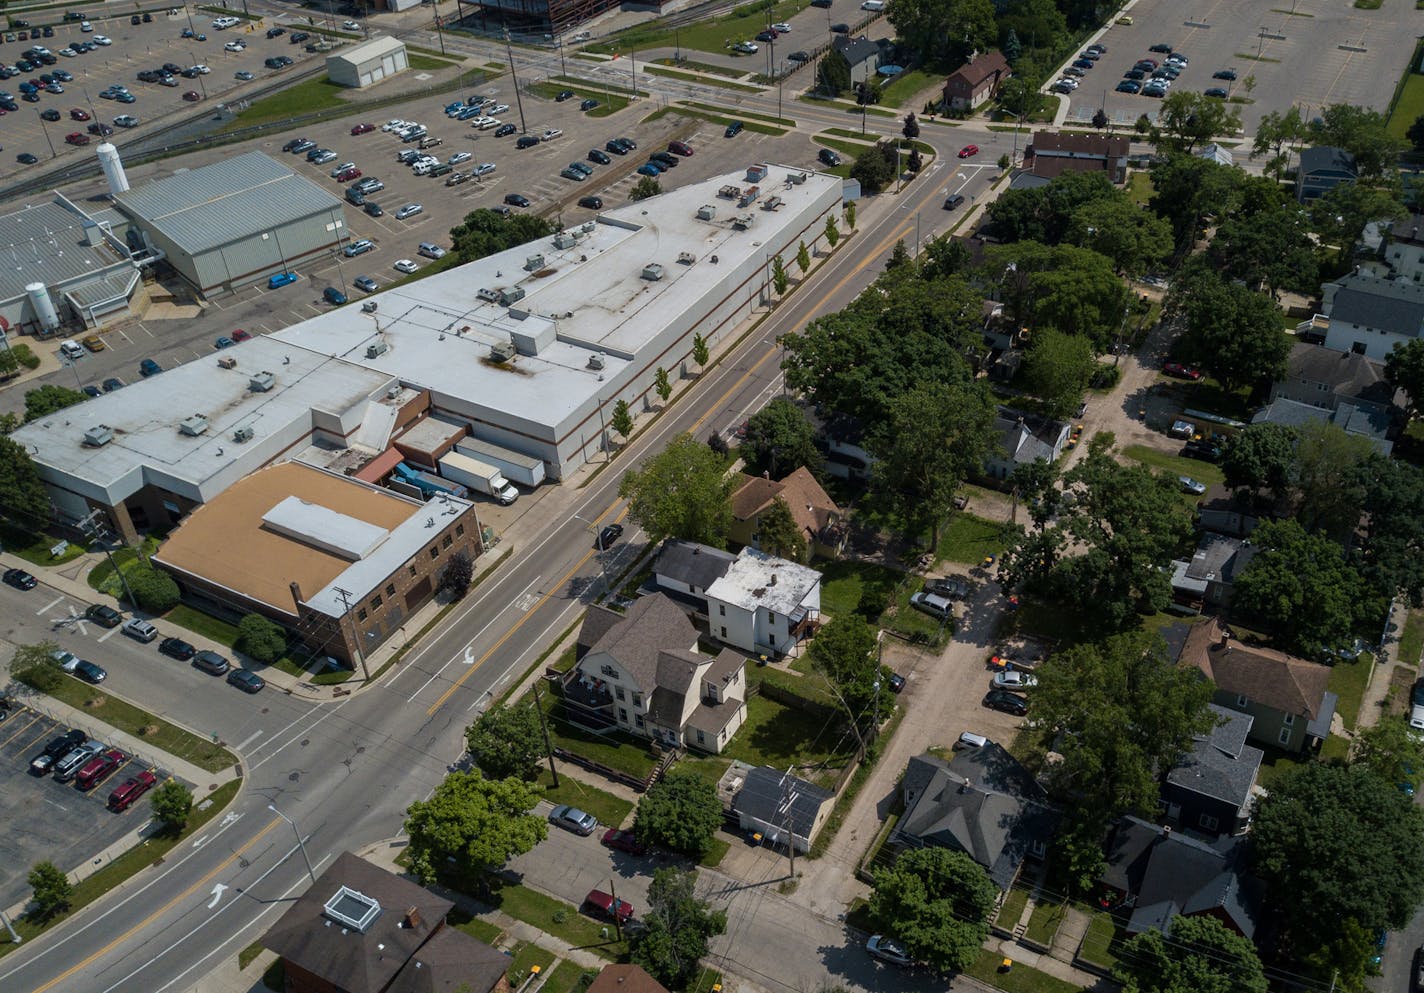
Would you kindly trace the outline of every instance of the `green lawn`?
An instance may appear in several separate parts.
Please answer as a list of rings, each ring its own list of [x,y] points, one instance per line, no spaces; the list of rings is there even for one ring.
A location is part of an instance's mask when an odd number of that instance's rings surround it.
[[[699,860],[698,864],[704,867],[717,868],[730,849],[730,842],[722,838],[714,837],[707,853]]]
[[[1003,956],[995,952],[984,950],[966,974],[991,987],[1010,993],[1080,993],[1081,989],[1075,984],[1059,979],[1020,963],[1015,962],[1007,973],[999,970]]]
[[[61,540],[53,536],[26,531],[8,523],[0,523],[0,547],[34,565],[41,567],[50,567],[64,564],[84,554],[87,546],[70,540],[63,554],[56,557],[50,554],[50,550]]]
[[[838,734],[824,733],[825,719],[786,706],[761,694],[747,701],[747,719],[721,754],[724,759],[737,759],[754,766],[766,765],[783,769],[794,764],[798,775],[810,780],[833,779],[853,756],[855,743]]]
[[[1127,186],[1127,194],[1134,203],[1144,205],[1149,201],[1154,191],[1150,173],[1143,171],[1131,172]]]
[[[144,556],[150,556],[157,550],[159,543],[157,539],[146,537],[139,548],[125,547],[113,552],[91,569],[86,578],[88,585],[94,590],[114,596],[118,598],[122,592],[122,585],[115,574],[115,568],[126,574],[137,565],[146,564],[147,560]]]
[[[497,946],[504,933],[498,925],[480,918],[470,916],[458,907],[451,910],[447,917],[447,923],[470,936],[491,946]]]
[[[595,816],[601,825],[609,827],[621,827],[633,807],[632,802],[585,783],[570,776],[561,774],[559,787],[554,787],[546,764],[541,770],[538,779],[539,784],[545,788],[544,798],[554,804],[566,804],[577,807]]]
[[[1329,689],[1339,696],[1338,711],[1348,729],[1355,729],[1372,666],[1372,655],[1363,652],[1355,662],[1338,661],[1331,668],[1329,683]]]
[[[597,974],[591,970],[587,970],[571,960],[562,960],[545,980],[539,993],[571,993],[587,971],[591,977]]]
[[[588,51],[606,54],[626,53],[657,48],[677,48],[682,51],[727,52],[732,43],[751,39],[770,22],[786,20],[804,7],[802,0],[779,0],[771,6],[770,14],[761,4],[743,4],[724,16],[706,18],[690,24],[683,25],[675,31],[653,23],[628,29],[587,47]],[[766,65],[765,53],[746,56],[747,72],[752,72]]]
[[[531,970],[536,967],[540,973],[546,972],[553,963],[556,957],[553,953],[534,943],[520,941],[511,950],[513,954],[511,963],[507,971],[507,977],[511,989],[516,989],[529,977]]]
[[[1011,930],[1016,926],[1022,915],[1023,910],[1027,903],[1029,893],[1025,890],[1016,888],[1008,892],[996,918],[996,922],[1000,927]]]
[[[548,81],[532,84],[533,93],[551,100],[564,90],[572,90],[578,99],[592,98],[599,101],[599,106],[589,111],[583,113],[592,118],[606,117],[628,106],[629,101],[627,89],[620,91],[617,87],[607,90],[591,87],[586,82],[570,77],[557,76]],[[645,92],[639,90],[641,96],[648,96]]]
[[[1004,543],[1003,524],[989,521],[968,513],[956,513],[948,525],[942,529],[936,554],[939,559],[964,564],[979,565],[987,555],[1002,555]]]
[[[1269,791],[1272,782],[1280,776],[1300,767],[1303,763],[1298,756],[1267,746],[1262,746],[1264,756],[1258,773],[1257,782],[1262,788]]]
[[[886,105],[904,109],[908,101],[931,85],[941,85],[946,74],[930,69],[918,68],[900,73],[881,87],[881,102]],[[908,110],[916,113],[918,119],[920,107],[909,107]]]
[[[674,63],[671,59],[658,59],[655,64],[666,67],[674,67],[699,73],[715,75],[733,79],[737,79],[746,76],[746,70],[724,67],[684,58],[679,62]],[[602,62],[605,60],[596,60]]]
[[[414,53],[408,52],[407,56],[409,68],[414,70],[435,71],[456,66],[455,62]]]
[[[1083,942],[1081,952],[1082,957],[1091,962],[1112,970],[1117,964],[1122,945],[1129,937],[1125,931],[1111,915],[1104,911],[1093,914]]]
[[[822,580],[821,608],[823,612],[832,616],[856,612],[870,623],[877,623],[884,611],[895,595],[896,587],[907,577],[899,571],[873,563],[843,559],[821,564]]]
[[[745,123],[751,121],[760,121],[768,124],[786,127],[794,127],[796,123],[793,119],[783,117],[779,118],[773,115],[738,110],[739,119]],[[678,105],[715,114],[724,113],[725,108],[712,104],[702,103],[697,101],[685,100]]]
[[[1420,665],[1421,651],[1424,651],[1424,611],[1412,609],[1407,612],[1406,622],[1399,639],[1398,658],[1400,662],[1412,666]]]
[[[492,893],[491,902],[495,908],[504,912],[576,947],[586,949],[614,961],[620,960],[626,952],[626,946],[617,939],[612,928],[578,912],[578,908],[520,885],[497,883]],[[605,926],[609,937],[603,937]]]
[[[717,86],[723,88],[742,92],[757,93],[763,92],[761,87],[741,83],[717,77],[709,78],[704,75],[698,75],[667,68],[660,65],[649,64],[641,66],[640,71],[646,72],[653,75],[675,79],[682,81]]]
[[[1165,453],[1157,449],[1141,445],[1131,445],[1123,450],[1125,455],[1171,476],[1187,475],[1209,486],[1223,483],[1224,475],[1221,469],[1214,464]]]
[[[237,627],[185,604],[179,604],[162,617],[163,619],[225,646],[230,648],[234,645],[238,635]]]
[[[342,106],[347,103],[343,96],[348,90],[331,82],[324,76],[302,81],[287,89],[255,101],[246,109],[237,114],[229,129],[284,120],[297,116]]]
[[[1043,945],[1050,945],[1057,930],[1066,915],[1066,904],[1058,903],[1041,902],[1036,904],[1030,915],[1025,932],[1026,937]]]
[[[553,692],[542,693],[543,708],[548,718],[549,735],[554,746],[565,748],[591,760],[640,778],[645,777],[651,773],[657,761],[645,743],[628,735],[616,732],[607,736],[597,735],[572,725],[562,718],[562,700]],[[532,703],[532,693],[523,698],[524,702]]]

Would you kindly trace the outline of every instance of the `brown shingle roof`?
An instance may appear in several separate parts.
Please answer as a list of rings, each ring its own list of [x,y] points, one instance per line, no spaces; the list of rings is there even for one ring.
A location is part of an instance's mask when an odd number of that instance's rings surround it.
[[[766,511],[778,496],[785,500],[797,525],[805,535],[813,539],[821,535],[840,515],[840,510],[806,467],[799,467],[779,482],[740,473],[740,482],[732,497],[732,511],[736,520],[747,521]]]
[[[666,989],[637,964],[611,964],[606,966],[588,987],[587,993],[670,993]]]
[[[1180,658],[1180,663],[1197,666],[1220,690],[1239,695],[1287,714],[1303,715],[1313,721],[1319,714],[1322,700],[1328,689],[1331,668],[1270,649],[1254,646],[1248,647],[1228,637],[1216,618],[1192,626],[1185,641]]]
[[[1007,75],[1011,72],[1008,62],[999,50],[992,50],[984,53],[962,66],[949,76],[946,82],[957,80],[961,81],[973,90],[996,73]]]

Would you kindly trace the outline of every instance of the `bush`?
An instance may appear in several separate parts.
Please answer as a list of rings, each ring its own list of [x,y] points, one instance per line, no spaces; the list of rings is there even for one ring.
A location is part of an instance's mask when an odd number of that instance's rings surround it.
[[[136,607],[151,614],[162,614],[176,606],[181,598],[180,590],[170,575],[147,564],[138,565],[122,573]]]
[[[286,647],[286,636],[283,628],[266,618],[256,614],[247,614],[238,625],[239,634],[234,646],[237,650],[264,664],[270,664],[282,656]]]
[[[11,346],[10,350],[19,364],[30,370],[36,369],[39,365],[41,360],[30,348],[27,344],[19,343]]]
[[[1089,380],[1089,387],[1095,389],[1110,389],[1116,386],[1121,377],[1121,370],[1115,365],[1099,364],[1095,368]]]
[[[51,919],[60,912],[68,908],[73,889],[65,873],[49,861],[42,861],[34,866],[28,876],[28,880],[33,892],[33,915],[35,919],[42,922]]]

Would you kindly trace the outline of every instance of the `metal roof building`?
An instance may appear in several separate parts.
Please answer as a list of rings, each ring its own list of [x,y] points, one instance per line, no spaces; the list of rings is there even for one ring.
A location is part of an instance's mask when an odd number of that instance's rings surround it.
[[[191,284],[205,294],[227,291],[259,280],[339,248],[346,233],[342,200],[260,152],[250,152],[216,164],[188,171],[118,194],[114,207],[135,224],[148,246],[163,253],[171,264]]]
[[[355,88],[370,86],[389,78],[409,68],[405,45],[397,38],[384,35],[327,56],[326,67],[330,80],[339,85]]]

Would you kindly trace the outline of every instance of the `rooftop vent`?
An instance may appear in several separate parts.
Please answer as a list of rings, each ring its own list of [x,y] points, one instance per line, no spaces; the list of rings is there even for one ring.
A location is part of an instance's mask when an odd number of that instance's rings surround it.
[[[596,221],[590,220],[583,223],[578,229],[585,234],[592,234],[596,227]]]
[[[696,260],[694,253],[684,251],[680,252],[677,260],[679,264],[690,266],[694,264]]]
[[[641,276],[644,280],[653,281],[658,281],[662,279],[665,271],[663,265],[659,263],[654,262],[646,264],[642,271]]]
[[[605,368],[606,362],[605,355],[601,352],[589,356],[587,367],[594,370],[601,370]]]
[[[374,359],[383,354],[387,351],[389,346],[385,340],[378,340],[369,345],[366,350],[366,359]]]
[[[560,249],[568,249],[574,247],[577,243],[577,238],[572,232],[560,231],[554,236],[553,243],[555,248]]]
[[[364,934],[381,912],[379,901],[343,885],[337,892],[324,906],[324,916],[342,926]]]
[[[715,205],[705,204],[698,208],[696,215],[697,219],[704,221],[711,221],[715,218],[716,210]]]
[[[254,437],[254,429],[250,426],[243,426],[236,429],[233,436],[233,440],[239,443],[243,443],[250,440]]]
[[[752,183],[756,183],[760,182],[766,178],[769,170],[767,164],[755,164],[748,167],[746,174],[746,181]]]
[[[768,211],[776,211],[784,202],[779,196],[770,196],[762,205],[762,209]]]
[[[87,429],[84,434],[84,444],[93,447],[100,447],[110,442],[113,437],[113,431],[108,425],[100,424]]]
[[[741,191],[739,186],[727,184],[719,188],[718,195],[721,198],[734,200],[740,197]]]
[[[545,264],[545,256],[541,253],[537,253],[527,257],[524,267],[526,271],[534,271],[543,268]]]
[[[273,373],[269,371],[262,371],[250,377],[250,389],[254,392],[266,392],[271,390],[275,383],[275,377]]]
[[[201,414],[195,414],[179,422],[180,433],[189,436],[196,437],[205,433],[208,427],[208,420],[206,416]]]
[[[512,341],[506,339],[505,341],[497,342],[491,346],[490,357],[493,361],[503,363],[512,361],[516,354],[516,349]]]
[[[523,299],[526,294],[523,287],[515,286],[516,287],[501,288],[499,291],[498,302],[504,306],[509,306]]]
[[[759,186],[754,185],[748,187],[741,192],[738,200],[739,206],[743,207],[747,206],[759,198],[761,190]]]

